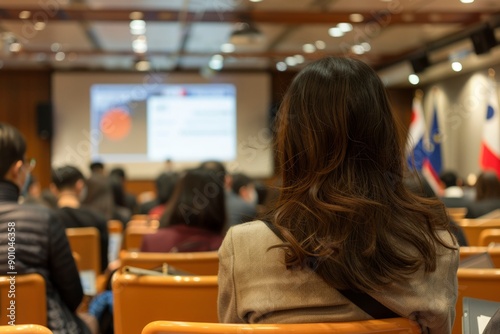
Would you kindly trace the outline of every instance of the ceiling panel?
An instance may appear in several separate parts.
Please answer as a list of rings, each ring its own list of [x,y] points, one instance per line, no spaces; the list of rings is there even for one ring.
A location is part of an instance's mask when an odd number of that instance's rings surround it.
[[[1,27],[8,31],[12,32],[23,45],[24,48],[30,50],[50,50],[52,43],[59,43],[61,46],[61,50],[91,50],[94,46],[88,37],[85,30],[81,24],[77,22],[51,21],[46,24],[45,29],[38,31],[31,29],[31,25],[21,21],[1,21]]]
[[[150,0],[85,0],[86,4],[95,9],[111,8],[115,8],[146,9],[151,9],[174,10],[178,10],[183,8],[184,0],[170,0],[166,1]]]
[[[228,42],[230,34],[233,29],[233,24],[225,23],[196,23],[191,26],[188,39],[185,48],[187,52],[202,53],[219,53],[222,44]]]

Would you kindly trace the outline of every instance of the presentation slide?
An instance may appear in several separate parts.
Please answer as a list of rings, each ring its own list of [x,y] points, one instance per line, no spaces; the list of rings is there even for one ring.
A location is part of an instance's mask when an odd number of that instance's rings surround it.
[[[236,90],[234,85],[224,84],[162,85],[132,85],[96,84],[91,87],[91,110],[90,115],[91,131],[101,133],[101,140],[93,142],[91,158],[105,163],[156,162],[170,160],[178,162],[196,162],[208,160],[230,161],[236,159],[236,143],[237,139],[236,118]],[[136,97],[138,90],[142,92],[140,100]]]
[[[218,160],[223,162],[230,173],[243,173],[256,178],[266,178],[274,175],[274,163],[270,125],[271,81],[269,73],[263,72],[241,73],[220,73],[211,78],[206,78],[197,73],[120,73],[98,72],[55,72],[52,77],[52,98],[54,105],[54,133],[51,156],[52,166],[74,165],[88,176],[90,162],[98,160],[104,162],[107,170],[117,167],[124,167],[128,178],[137,180],[154,179],[165,169],[165,160],[171,159],[174,170],[180,171],[198,166],[202,162],[208,160]]]

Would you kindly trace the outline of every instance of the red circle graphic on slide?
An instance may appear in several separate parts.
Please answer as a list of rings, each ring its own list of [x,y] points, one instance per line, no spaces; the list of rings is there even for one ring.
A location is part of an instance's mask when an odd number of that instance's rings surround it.
[[[106,112],[102,118],[100,124],[101,131],[106,138],[116,141],[125,138],[130,132],[132,124],[131,119],[128,113],[124,110],[120,108],[115,108]]]

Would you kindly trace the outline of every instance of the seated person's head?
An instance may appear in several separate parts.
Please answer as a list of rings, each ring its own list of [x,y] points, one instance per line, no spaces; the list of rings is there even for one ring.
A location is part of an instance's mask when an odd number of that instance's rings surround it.
[[[67,165],[67,166],[60,167],[52,171],[52,189],[55,190],[56,194],[65,191],[72,191],[78,194],[82,191],[85,186],[85,179],[81,171],[77,167]]]
[[[447,188],[457,186],[459,181],[457,176],[456,173],[455,173],[451,171],[446,171],[440,174],[440,179],[443,183],[446,189]]]
[[[224,190],[221,184],[215,181],[209,171],[202,169],[196,169],[188,171],[181,177],[176,186],[171,200],[171,204],[160,219],[160,226],[163,227],[174,225],[183,224],[208,230],[217,233],[221,233],[225,225],[226,218]]]
[[[172,196],[176,185],[179,178],[179,175],[175,173],[163,173],[156,179],[157,194],[158,200],[160,204],[164,204],[168,202]]]
[[[231,187],[231,177],[227,172],[225,167],[223,163],[220,162],[215,160],[209,160],[211,161],[206,161],[202,163],[201,162],[200,168],[209,171],[214,179],[224,185],[224,187],[229,188]]]
[[[126,179],[126,174],[124,169],[120,167],[116,167],[111,170],[109,174],[111,178],[112,177],[115,177],[122,182],[124,182]]]
[[[22,189],[26,180],[29,170],[29,164],[25,161],[26,145],[25,139],[17,129],[7,124],[0,123],[0,178],[3,180],[12,182],[20,189]]]
[[[104,165],[102,162],[94,161],[96,162],[92,162],[89,167],[91,171],[92,174],[104,174]]]
[[[488,171],[481,173],[477,179],[475,186],[476,188],[476,200],[482,200],[494,198],[500,198],[500,181],[496,173],[491,171]]]
[[[249,203],[256,205],[258,201],[258,197],[257,193],[253,179],[242,173],[232,175],[232,191],[236,194],[240,196],[243,200]]]

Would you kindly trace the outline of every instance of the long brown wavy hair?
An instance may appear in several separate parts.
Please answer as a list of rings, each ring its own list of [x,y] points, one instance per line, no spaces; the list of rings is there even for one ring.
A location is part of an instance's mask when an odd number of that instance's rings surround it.
[[[402,126],[389,104],[385,89],[377,74],[367,64],[355,59],[328,57],[311,63],[296,76],[284,97],[278,113],[275,147],[282,174],[282,187],[279,199],[269,218],[282,234],[286,242],[276,247],[285,248],[285,263],[288,268],[311,267],[331,286],[341,289],[349,288],[359,291],[378,291],[391,282],[404,280],[423,266],[428,273],[436,269],[437,245],[453,248],[438,237],[437,230],[449,230],[445,208],[439,201],[420,197],[407,190],[402,180],[405,170]]]

